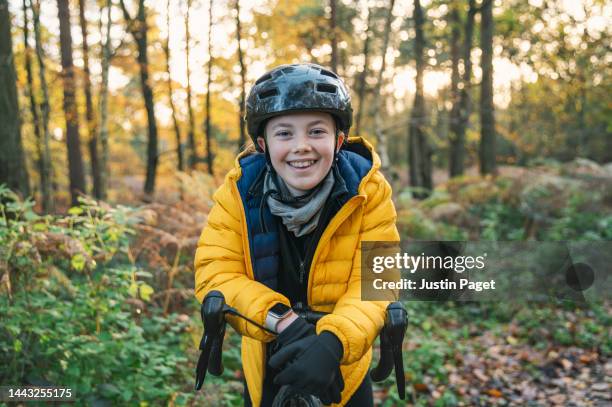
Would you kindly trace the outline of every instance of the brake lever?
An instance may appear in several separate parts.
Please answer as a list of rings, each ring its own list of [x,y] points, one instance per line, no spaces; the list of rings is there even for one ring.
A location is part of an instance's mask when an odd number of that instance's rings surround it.
[[[389,334],[394,363],[396,382],[399,397],[403,400],[405,399],[405,377],[402,353],[402,345],[408,323],[407,312],[401,302],[394,302],[387,307],[390,324]]]
[[[199,358],[196,370],[196,380],[195,389],[200,390],[204,382],[207,370],[213,374],[223,371],[221,360],[221,349],[225,327],[225,322],[223,312],[225,301],[222,293],[215,290],[207,294],[202,303],[201,310],[201,315],[204,326],[204,331],[199,348],[202,351]],[[211,351],[213,364],[209,367],[209,362],[211,358]]]
[[[408,323],[406,310],[401,302],[393,302],[387,308],[385,324],[380,334],[380,359],[378,365],[370,371],[371,379],[376,382],[382,381],[388,377],[394,368],[399,397],[403,400],[405,399],[405,378],[402,354],[402,343],[404,338]]]

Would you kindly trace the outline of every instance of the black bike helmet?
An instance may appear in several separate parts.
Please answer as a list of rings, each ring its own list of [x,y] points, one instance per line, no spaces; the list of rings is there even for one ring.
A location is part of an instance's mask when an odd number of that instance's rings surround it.
[[[310,111],[308,110],[328,112],[335,118],[338,129],[348,136],[352,121],[352,109],[349,91],[339,76],[319,65],[308,63],[284,65],[276,67],[259,78],[251,89],[246,104],[246,121],[249,134],[257,149],[261,151],[256,140],[258,136],[263,136],[263,126],[267,119],[288,112]]]

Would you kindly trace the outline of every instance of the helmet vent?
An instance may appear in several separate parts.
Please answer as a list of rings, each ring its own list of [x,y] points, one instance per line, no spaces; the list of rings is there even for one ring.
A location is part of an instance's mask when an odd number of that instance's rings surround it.
[[[295,71],[295,67],[291,66],[289,67],[287,67],[280,70],[284,73],[290,73],[294,71]]]
[[[255,83],[255,85],[257,85],[267,80],[271,79],[271,74],[267,74],[258,79]]]
[[[262,92],[258,94],[258,97],[260,100],[268,98],[274,96],[279,95],[279,92],[277,88],[273,88]]]
[[[337,88],[335,85],[327,84],[317,84],[316,86],[316,90],[320,92],[330,93],[334,93],[333,94],[337,93]]]
[[[327,70],[321,69],[321,74],[327,76],[332,77],[336,79],[338,79],[337,75],[332,72]]]

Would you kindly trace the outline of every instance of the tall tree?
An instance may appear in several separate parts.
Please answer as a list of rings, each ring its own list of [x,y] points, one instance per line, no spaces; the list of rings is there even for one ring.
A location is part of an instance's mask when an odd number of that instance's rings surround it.
[[[176,107],[173,100],[173,95],[172,76],[170,66],[170,61],[171,57],[169,44],[170,36],[170,8],[171,0],[167,0],[166,9],[166,20],[167,36],[162,46],[166,57],[166,69],[168,77],[167,83],[168,87],[169,102],[171,109],[171,114],[173,122],[176,140],[177,150],[177,167],[179,171],[184,171],[184,164],[181,133],[176,113]]]
[[[205,115],[206,150],[208,171],[210,175],[213,175],[213,162],[214,158],[211,147],[212,134],[211,133],[211,100],[210,96],[212,79],[212,68],[213,64],[212,45],[213,0],[210,0],[209,7],[209,21],[207,41],[208,41],[208,55],[209,59],[207,65],[207,81]]]
[[[106,17],[106,25],[104,29],[101,17],[99,21],[100,34],[102,43],[101,52],[101,79],[99,95],[99,108],[98,106],[100,120],[99,131],[99,136],[101,151],[100,169],[101,169],[100,193],[101,199],[106,199],[108,186],[109,172],[109,146],[108,139],[109,135],[108,126],[108,100],[109,78],[109,71],[112,54],[111,46],[112,6],[112,0],[107,0],[105,5]]]
[[[414,195],[421,198],[427,197],[428,193],[432,188],[431,150],[427,141],[424,129],[426,115],[423,86],[423,79],[425,63],[424,60],[424,48],[425,44],[424,31],[424,14],[419,0],[414,0],[414,10],[413,15],[415,31],[415,39],[414,43],[416,67],[416,89],[413,106],[410,119],[409,132],[409,141],[408,145],[409,151],[409,165],[410,185],[414,187],[424,188],[423,192],[418,192]]]
[[[147,114],[148,130],[147,157],[146,177],[144,188],[144,201],[152,200],[155,189],[156,174],[158,162],[158,133],[154,109],[154,101],[152,88],[149,79],[149,66],[147,48],[148,44],[147,33],[146,11],[145,7],[144,0],[139,0],[137,15],[135,21],[131,16],[125,5],[125,0],[120,0],[121,7],[130,32],[136,43],[138,51],[138,60],[140,72],[141,87]]]
[[[451,90],[452,108],[450,116],[450,144],[449,173],[450,177],[454,177],[463,173],[463,144],[459,138],[458,129],[460,118],[460,92],[459,85],[460,77],[459,70],[460,48],[460,36],[461,38],[459,7],[458,0],[453,0],[450,5],[449,18],[449,24],[451,28],[451,33],[450,44],[452,69],[451,74]]]
[[[382,118],[380,117],[381,99],[380,95],[383,82],[383,77],[386,66],[386,57],[389,41],[391,29],[391,25],[395,0],[390,0],[385,21],[385,25],[383,38],[382,57],[381,67],[378,73],[376,85],[374,92],[374,99],[372,114],[375,125],[375,132],[378,144],[377,147],[381,160],[381,165],[383,169],[388,169],[389,161],[386,135],[382,129]]]
[[[49,96],[44,59],[44,54],[40,26],[40,1],[32,2],[30,3],[33,16],[36,55],[38,65],[39,83],[42,93],[42,98],[39,104],[39,110],[41,114],[42,144],[42,163],[41,182],[44,186],[42,191],[43,199],[42,205],[44,211],[51,212],[54,210],[53,181],[53,174],[51,162],[50,139],[49,123],[50,111]]]
[[[246,83],[246,70],[244,62],[243,52],[241,42],[241,31],[240,8],[240,0],[235,0],[236,14],[236,25],[238,48],[238,57],[240,66],[241,82],[240,116],[239,123],[240,129],[239,150],[243,147],[246,141],[245,126],[244,118],[245,114],[245,108],[246,94],[245,89]]]
[[[30,110],[32,117],[32,121],[36,142],[37,157],[36,161],[39,174],[42,207],[45,214],[50,211],[52,195],[48,175],[46,171],[46,157],[44,152],[39,110],[39,105],[36,101],[34,81],[32,70],[32,51],[29,44],[29,21],[27,0],[23,0],[22,6],[23,10],[23,24],[25,64],[27,79],[25,90],[29,100]]]
[[[481,14],[480,47],[482,52],[481,61],[482,77],[481,86],[480,109],[481,125],[480,156],[480,174],[485,174],[496,173],[496,148],[495,123],[493,99],[493,35],[494,31],[493,12],[493,0],[484,0],[481,7]]]
[[[16,82],[17,82],[12,46],[11,29],[11,19],[9,13],[7,0],[0,0],[0,82],[3,86],[0,86],[0,184],[4,183],[10,188],[19,192],[24,196],[30,195],[29,180],[22,145]]]
[[[93,184],[93,194],[97,199],[101,199],[100,190],[101,188],[100,184],[101,180],[100,171],[98,150],[98,138],[92,96],[90,71],[89,64],[89,57],[88,34],[87,21],[85,15],[85,0],[79,0],[79,19],[82,37],[83,68],[84,72],[84,88],[86,108],[86,117],[89,139],[88,143]]]
[[[357,109],[355,121],[355,134],[359,136],[361,133],[361,126],[365,96],[366,80],[369,68],[370,45],[372,34],[372,22],[373,12],[372,12],[366,2],[367,20],[365,31],[365,36],[362,53],[364,57],[364,61],[362,70],[357,76],[357,82],[356,86],[357,92]]]
[[[191,80],[190,59],[191,39],[189,23],[192,0],[187,0],[186,3],[185,26],[185,37],[186,46],[185,44],[186,64],[187,88],[188,125],[188,139],[190,152],[189,159],[189,165],[192,170],[194,168],[198,157],[196,149],[195,136],[195,126],[194,113],[192,105],[192,95]]]
[[[78,204],[78,194],[86,192],[86,185],[83,167],[79,129],[78,111],[76,103],[76,87],[72,51],[72,41],[69,4],[69,0],[57,0],[60,32],[60,42],[62,73],[64,97],[63,102],[63,106],[66,124],[66,136],[69,172],[71,201],[73,206]]]
[[[450,155],[450,176],[455,176],[463,174],[464,170],[465,156],[465,133],[468,125],[471,112],[471,103],[470,103],[472,67],[471,56],[475,16],[478,11],[475,0],[469,0],[469,7],[464,27],[462,51],[463,74],[460,81],[457,85],[458,89],[458,101],[453,101],[453,106],[451,114],[451,127],[452,137],[450,146],[451,150]]]
[[[336,0],[330,0],[331,17],[330,20],[330,32],[331,54],[331,69],[335,72],[337,72],[338,64],[338,58],[337,35],[337,4]]]

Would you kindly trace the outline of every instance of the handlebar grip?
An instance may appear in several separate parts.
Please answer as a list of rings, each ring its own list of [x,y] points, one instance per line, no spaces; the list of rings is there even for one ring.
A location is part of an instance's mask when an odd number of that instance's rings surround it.
[[[205,330],[205,334],[215,336],[220,332],[224,323],[223,307],[225,304],[224,296],[220,291],[215,290],[208,293],[204,299],[201,309],[201,315]]]

